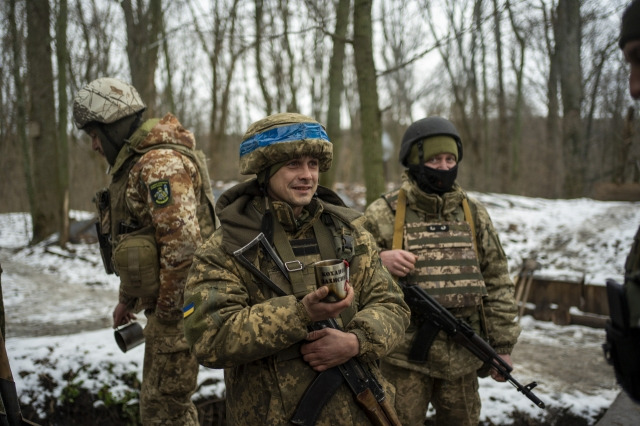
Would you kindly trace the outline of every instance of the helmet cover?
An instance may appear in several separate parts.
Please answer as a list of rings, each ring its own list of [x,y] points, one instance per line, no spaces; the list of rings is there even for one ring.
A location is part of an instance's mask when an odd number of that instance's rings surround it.
[[[145,109],[146,107],[137,90],[131,85],[114,78],[99,78],[86,85],[76,95],[73,102],[73,115],[74,121],[78,129],[83,129],[88,123],[95,122],[106,124],[111,124],[123,118],[134,114]]]

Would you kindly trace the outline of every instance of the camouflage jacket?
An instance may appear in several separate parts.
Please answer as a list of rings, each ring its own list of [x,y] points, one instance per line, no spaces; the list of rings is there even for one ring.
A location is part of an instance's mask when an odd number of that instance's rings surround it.
[[[481,312],[474,308],[460,308],[450,311],[470,324],[481,336],[485,337],[498,354],[510,354],[520,333],[520,327],[514,320],[518,309],[514,299],[514,285],[509,275],[506,256],[486,209],[474,199],[468,198],[464,191],[456,184],[451,191],[440,196],[423,192],[404,173],[402,187],[407,195],[407,208],[412,210],[427,222],[452,221],[464,221],[463,198],[467,197],[474,220],[480,268],[488,294],[483,298],[484,320],[481,319]],[[444,332],[440,332],[429,352],[427,362],[422,364],[410,362],[407,357],[416,331],[416,326],[412,323],[408,329],[403,343],[385,360],[395,365],[424,373],[434,377],[450,379],[469,373],[481,367],[482,363],[464,348],[448,340]],[[365,226],[374,236],[381,250],[391,249],[392,245],[395,214],[385,199],[380,198],[369,205],[364,213],[367,220]]]
[[[260,231],[260,224],[264,211],[264,200],[253,179],[230,189],[221,196],[216,206],[222,225],[196,253],[185,291],[185,304],[192,314],[185,313],[185,335],[200,363],[210,368],[225,368],[227,419],[228,424],[287,424],[304,392],[317,374],[301,357],[300,348],[311,322],[304,306],[292,293],[292,286],[280,283],[287,296],[277,296],[234,257],[232,253],[253,239]],[[345,331],[354,333],[358,337],[360,348],[359,359],[374,372],[387,391],[387,396],[392,402],[395,395],[380,375],[375,361],[386,354],[400,341],[409,322],[409,312],[398,286],[381,263],[372,236],[360,226],[364,220],[361,214],[345,207],[339,207],[316,198],[304,210],[302,218],[294,218],[290,207],[284,203],[273,202],[271,208],[286,232],[288,239],[313,238],[312,224],[324,214],[330,214],[344,221],[354,239],[355,254],[351,262],[350,283],[354,290],[353,315],[348,323],[337,319]],[[318,420],[319,425],[342,425],[369,424],[363,412],[358,406],[346,385],[342,384],[323,409]],[[249,258],[268,276],[274,264],[256,252]]]
[[[627,257],[625,265],[625,290],[629,307],[629,313],[630,325],[633,327],[640,327],[640,227],[634,237],[634,241],[630,252]]]
[[[152,226],[159,255],[159,291],[157,297],[135,299],[120,289],[119,302],[129,305],[135,312],[145,309],[155,309],[158,319],[168,321],[177,321],[182,317],[183,293],[187,275],[195,250],[205,238],[213,233],[215,217],[206,204],[205,188],[210,189],[210,183],[204,183],[196,164],[188,156],[171,147],[180,146],[193,150],[195,146],[195,139],[192,133],[183,128],[175,116],[168,114],[161,119],[148,120],[138,128],[120,151],[111,171],[112,181],[110,188],[112,204],[124,201],[128,217],[123,221],[134,224],[138,228]],[[160,183],[165,188],[162,193],[156,189]],[[199,223],[199,216],[208,218]],[[124,188],[124,194],[119,194],[122,190],[114,188]]]

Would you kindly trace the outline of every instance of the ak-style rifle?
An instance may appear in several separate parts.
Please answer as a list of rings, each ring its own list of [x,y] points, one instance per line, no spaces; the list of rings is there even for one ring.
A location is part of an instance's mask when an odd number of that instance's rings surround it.
[[[369,368],[354,358],[350,358],[347,362],[319,373],[314,380],[305,391],[291,420],[292,424],[308,426],[314,425],[322,409],[342,384],[346,383],[354,395],[355,400],[363,410],[374,426],[402,426],[393,407],[386,398],[383,389]],[[233,253],[235,258],[279,296],[284,296],[288,294],[244,256],[245,252],[257,246],[263,248],[267,256],[272,259],[284,276],[289,280],[289,272],[284,263],[263,233],[259,233],[253,240]],[[309,326],[310,331],[319,330],[325,328],[341,329],[334,318],[316,322]]]

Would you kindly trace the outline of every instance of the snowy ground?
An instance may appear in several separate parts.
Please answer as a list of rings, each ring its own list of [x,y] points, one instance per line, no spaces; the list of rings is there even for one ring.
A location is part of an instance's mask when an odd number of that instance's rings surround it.
[[[73,382],[96,391],[108,384],[113,392],[126,392],[126,384],[113,382],[114,373],[135,372],[141,378],[143,351],[142,345],[124,354],[117,348],[110,325],[111,311],[117,300],[117,278],[105,275],[96,245],[74,244],[72,253],[46,243],[29,248],[30,220],[26,213],[0,214],[0,263],[3,269],[2,284],[7,326],[7,350],[13,373],[23,404],[42,404],[47,393],[58,396],[65,383]],[[640,203],[600,202],[587,199],[551,200],[492,194],[471,193],[487,206],[509,258],[512,274],[516,273],[523,259],[535,257],[542,267],[538,274],[556,278],[585,278],[585,283],[603,285],[606,278],[622,279],[624,261],[640,220]],[[497,383],[489,379],[481,379],[482,420],[498,425],[511,424],[510,413],[520,411],[533,417],[550,419],[551,413],[570,412],[594,425],[594,418],[611,404],[619,392],[611,368],[604,362],[600,346],[604,340],[603,330],[579,326],[561,327],[525,316],[522,320],[523,332],[513,355],[516,367],[512,375],[523,385],[537,380],[536,395],[547,404],[548,410],[539,409],[507,383]],[[202,368],[198,382],[211,384],[200,388],[199,395],[206,396],[223,394],[222,371]],[[56,385],[49,389],[42,381],[42,377],[50,377]],[[73,212],[77,220],[91,217],[87,212]]]

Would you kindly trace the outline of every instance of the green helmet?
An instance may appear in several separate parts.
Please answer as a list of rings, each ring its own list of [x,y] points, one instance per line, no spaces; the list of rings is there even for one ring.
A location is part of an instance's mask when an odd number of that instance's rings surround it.
[[[433,116],[418,120],[410,125],[405,132],[401,144],[399,155],[400,163],[408,168],[408,158],[413,144],[429,137],[438,136],[449,136],[453,138],[457,146],[457,162],[462,161],[463,152],[461,139],[459,134],[453,123],[442,117]]]
[[[88,123],[95,122],[106,124],[111,124],[125,117],[130,116],[144,110],[146,106],[135,88],[131,85],[114,78],[99,78],[86,85],[76,95],[73,102],[73,118],[78,129],[83,129]]]
[[[243,138],[240,148],[240,173],[245,175],[258,174],[274,164],[281,163],[290,159],[308,156],[318,159],[320,172],[329,170],[332,160],[332,145],[323,126],[310,117],[295,113],[277,113],[260,120],[250,125]]]

